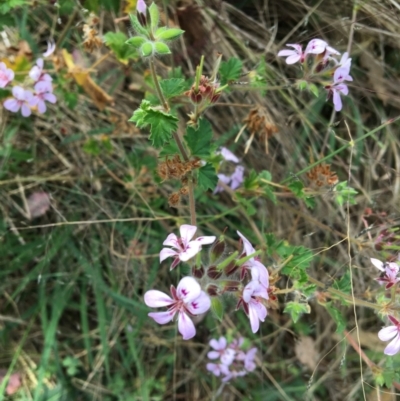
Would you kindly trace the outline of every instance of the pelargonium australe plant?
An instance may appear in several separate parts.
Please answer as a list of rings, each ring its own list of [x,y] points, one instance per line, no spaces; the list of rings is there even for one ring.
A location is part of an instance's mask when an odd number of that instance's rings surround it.
[[[221,84],[218,78],[232,68],[233,63],[228,66],[222,61],[222,55],[216,55],[207,68],[202,56],[191,82],[157,72],[155,59],[171,53],[171,43],[183,34],[183,30],[161,26],[159,10],[153,2],[148,8],[143,0],[137,2],[137,13],[130,18],[135,34],[125,43],[134,47],[148,65],[157,100],[150,96],[143,100],[130,119],[138,128],[149,131],[149,139],[159,154],[158,174],[162,181],[170,184],[169,204],[188,218],[180,216],[179,235],[173,227],[160,248],[159,260],[162,267],[171,258],[169,266],[176,283],[167,283],[169,294],[156,288],[145,291],[144,300],[147,307],[159,309],[147,315],[157,324],[173,326],[174,320],[184,341],[196,337],[197,325],[202,323],[204,316],[211,310],[215,319],[221,321],[229,310],[223,310],[228,305],[236,305],[235,310],[242,309],[248,318],[248,330],[257,334],[268,315],[268,309],[276,306],[277,294],[294,292],[294,301],[288,301],[284,310],[296,322],[302,314],[309,313],[308,299],[316,298],[325,306],[343,332],[343,324],[339,310],[333,304],[350,296],[340,289],[347,288],[347,282],[339,284],[332,292],[324,284],[308,276],[307,270],[313,257],[312,251],[300,246],[294,247],[269,235],[257,234],[263,244],[257,247],[238,230],[235,247],[229,248],[230,227],[219,237],[212,231],[205,233],[206,227],[203,221],[197,221],[196,207],[197,195],[210,191],[217,193],[229,188],[242,207],[253,206],[243,198],[247,192],[257,197],[264,194],[277,203],[275,188],[279,188],[281,197],[291,194],[301,199],[309,200],[298,178],[287,185],[273,183],[270,172],[246,171],[237,156],[226,147],[217,146],[213,137],[213,123],[206,118],[207,110],[222,99],[226,91],[240,75],[224,77]],[[300,64],[302,73],[299,88],[307,87],[315,94],[318,84],[325,90],[336,111],[343,108],[342,97],[349,95],[347,83],[353,80],[350,74],[351,60],[347,52],[342,54],[322,39],[312,39],[304,48],[299,44],[290,44],[278,53],[289,65]],[[206,368],[225,382],[248,373],[255,369],[256,348],[244,349],[240,339],[230,342],[223,337],[209,342],[213,349],[208,355],[211,361]],[[385,290],[396,291],[398,267],[379,262],[373,262],[382,273],[377,282],[386,283]],[[386,354],[397,352],[397,324],[390,308],[391,321],[396,325],[381,331],[379,335],[382,340],[393,339]],[[176,105],[181,102],[187,117],[184,133]],[[342,206],[345,199],[349,199],[350,190],[346,187],[340,193]],[[274,268],[266,266],[266,252],[274,262]],[[376,305],[363,300],[360,304],[377,309]],[[286,289],[275,288],[275,283],[282,283]],[[324,289],[317,292],[317,286]],[[346,275],[339,280],[347,280]]]

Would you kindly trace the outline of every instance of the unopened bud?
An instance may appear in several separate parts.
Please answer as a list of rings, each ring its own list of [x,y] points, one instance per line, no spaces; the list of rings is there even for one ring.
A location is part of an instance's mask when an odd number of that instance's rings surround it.
[[[199,266],[201,267],[193,267],[192,270],[192,275],[196,278],[201,279],[204,275],[205,271],[203,266]]]
[[[218,270],[216,266],[210,266],[207,270],[207,276],[214,280],[216,280],[221,277],[222,273],[220,270]]]
[[[214,284],[209,284],[206,289],[206,292],[209,296],[214,297],[219,295],[220,294],[220,290],[218,286]]]
[[[226,246],[223,235],[222,237],[215,242],[214,243],[210,250],[210,259],[211,263],[213,263],[219,259],[223,254]]]
[[[230,276],[234,274],[238,270],[239,266],[240,265],[237,265],[235,260],[233,261],[232,261],[225,267],[224,272],[227,275],[225,276]]]

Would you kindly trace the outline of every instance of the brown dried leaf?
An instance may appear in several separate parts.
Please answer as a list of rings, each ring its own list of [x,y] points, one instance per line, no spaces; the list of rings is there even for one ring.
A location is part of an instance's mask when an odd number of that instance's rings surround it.
[[[295,347],[295,353],[297,357],[302,364],[306,366],[312,371],[316,368],[319,356],[315,346],[315,341],[311,337],[307,336],[302,336],[296,344]]]
[[[36,192],[31,194],[27,200],[27,204],[30,218],[33,218],[41,216],[45,214],[49,208],[50,206],[50,198],[48,194],[44,192]]]
[[[67,66],[69,72],[73,77],[78,84],[78,85],[82,86],[84,90],[99,110],[103,110],[109,103],[112,104],[113,102],[113,98],[107,94],[104,90],[93,81],[89,74],[89,71],[83,68],[76,66],[73,59],[72,55],[63,48],[62,52],[64,60]]]

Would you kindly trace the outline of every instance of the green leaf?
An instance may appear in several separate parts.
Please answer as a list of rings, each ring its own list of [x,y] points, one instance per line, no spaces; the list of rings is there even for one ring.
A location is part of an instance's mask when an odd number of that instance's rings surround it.
[[[149,38],[149,34],[146,28],[142,26],[137,17],[135,14],[129,14],[129,15],[133,29],[134,29],[134,31],[145,36],[145,37]]]
[[[173,140],[163,145],[163,146],[159,154],[160,157],[167,156],[175,155],[180,153],[179,149],[175,141]]]
[[[136,48],[140,48],[146,41],[147,40],[143,37],[139,36],[135,36],[128,39],[125,43],[129,45],[133,46]]]
[[[302,91],[307,88],[308,84],[307,81],[303,80],[300,80],[297,82],[298,88],[301,92]]]
[[[204,191],[205,191],[209,190],[207,189],[214,190],[218,182],[218,178],[216,172],[214,168],[210,163],[207,163],[199,169],[198,170],[198,187]]]
[[[346,322],[342,314],[337,308],[332,305],[332,302],[329,302],[324,305],[328,312],[331,316],[337,325],[337,327],[336,332],[341,333],[346,329]]]
[[[219,72],[221,76],[221,84],[223,85],[229,81],[233,81],[238,79],[240,75],[242,68],[242,61],[236,58],[232,57],[226,62],[222,62],[220,67]]]
[[[249,173],[247,177],[244,179],[243,184],[243,188],[250,191],[253,190],[257,190],[259,187],[259,178],[255,170],[253,168]]]
[[[294,302],[292,301],[287,303],[283,313],[289,313],[294,323],[296,323],[301,315],[305,313],[308,314],[312,311],[311,310],[310,306],[306,303]]]
[[[180,37],[185,31],[181,30],[182,29],[170,28],[172,29],[167,29],[160,32],[160,30],[157,31],[156,35],[155,35],[157,39],[162,40],[174,40]]]
[[[351,281],[350,272],[347,270],[343,276],[338,280],[335,280],[332,286],[333,288],[345,293],[346,294],[350,294],[351,292]]]
[[[309,89],[314,96],[317,97],[319,96],[319,91],[318,87],[315,84],[311,83],[313,84],[309,84]]]
[[[236,193],[235,196],[236,198],[246,211],[246,213],[250,216],[256,214],[257,210],[251,202],[243,196],[238,193]]]
[[[158,148],[162,146],[171,139],[173,131],[177,130],[178,123],[178,119],[170,114],[152,108],[147,100],[143,100],[139,108],[134,113],[129,121],[135,122],[140,129],[150,125],[150,134],[149,139],[153,142],[153,146]]]
[[[345,203],[350,202],[348,203],[352,205],[356,204],[355,196],[358,192],[353,188],[348,186],[347,181],[344,181],[337,184],[334,191],[336,196],[335,195],[336,202],[341,206]]]
[[[147,57],[153,55],[154,47],[154,43],[150,41],[146,42],[142,45],[140,51],[141,49],[141,54],[145,57]]]
[[[157,5],[153,2],[148,9],[149,10],[150,20],[150,24],[153,32],[154,31],[156,30],[159,23],[159,20],[160,16],[159,11]]]
[[[105,42],[107,46],[111,48],[118,60],[125,64],[126,64],[130,58],[134,59],[138,56],[135,50],[130,47],[127,43],[128,42],[127,37],[123,32],[109,32],[104,35]],[[135,37],[138,39],[145,41],[145,39],[141,37]],[[136,39],[132,38],[130,39]]]
[[[302,182],[300,181],[294,181],[288,185],[288,188],[299,198],[303,198],[303,190],[304,186]]]
[[[223,305],[221,301],[218,297],[211,297],[211,309],[215,317],[221,322],[222,322],[224,312],[223,309]]]
[[[201,118],[198,124],[197,128],[189,126],[186,131],[186,135],[184,137],[187,143],[192,155],[201,158],[206,158],[210,156],[211,150],[211,142],[213,135],[212,128],[210,122],[203,118]]]
[[[165,43],[159,42],[155,42],[154,44],[155,52],[161,55],[167,54],[171,54],[171,52],[169,48]]]
[[[169,79],[165,79],[160,81],[160,86],[165,97],[167,98],[171,98],[177,96],[181,94],[185,91],[185,80],[180,78],[173,78]]]

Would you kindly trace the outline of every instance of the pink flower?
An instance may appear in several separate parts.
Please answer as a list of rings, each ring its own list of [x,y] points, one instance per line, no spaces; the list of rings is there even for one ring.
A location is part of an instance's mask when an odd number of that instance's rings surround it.
[[[217,152],[216,153],[221,155],[225,161],[231,161],[235,163],[239,163],[239,160],[236,155],[233,154],[230,150],[225,147],[221,147],[221,149]]]
[[[252,280],[258,280],[261,284],[261,285],[267,289],[269,286],[269,276],[268,271],[264,265],[256,258],[252,257],[247,261],[240,267],[240,279],[243,280],[247,270],[251,270]],[[242,240],[244,248],[242,256],[248,256],[253,254],[256,252],[254,248],[244,235],[243,236],[238,230],[237,233]]]
[[[56,45],[54,41],[55,40],[51,40],[47,42],[47,49],[45,53],[43,53],[43,57],[46,58],[53,54],[55,50],[56,46]]]
[[[231,181],[230,186],[232,190],[234,190],[240,187],[244,180],[244,167],[240,165],[237,165],[234,172],[230,177]]]
[[[143,14],[145,16],[146,16],[146,12],[147,8],[146,3],[145,4],[144,0],[138,0],[136,8],[138,13]]]
[[[219,181],[227,185],[230,183],[231,179],[231,177],[224,174],[217,174]],[[224,187],[222,185],[218,184],[214,190],[213,193],[216,194],[220,192],[224,191]]]
[[[295,50],[288,49],[284,49],[278,52],[278,57],[287,57],[286,60],[285,60],[287,64],[294,64],[298,62],[299,60],[302,64],[304,61],[307,53],[303,53],[301,44],[286,44],[286,46],[291,47]]]
[[[215,376],[219,377],[221,374],[227,377],[230,375],[229,367],[226,365],[221,363],[217,364],[213,363],[207,363],[206,367],[208,371],[209,371],[215,375]]]
[[[234,378],[245,375],[255,369],[256,365],[254,362],[255,355],[257,351],[257,348],[253,348],[246,352],[242,348],[244,342],[244,338],[234,339],[228,345],[225,337],[222,337],[218,340],[212,339],[210,342],[210,346],[215,349],[215,351],[211,351],[207,354],[209,358],[214,360],[220,358],[218,363],[208,363],[206,367],[208,371],[212,372],[216,376],[224,376],[221,381],[226,382]],[[227,359],[227,351],[229,353]]]
[[[389,320],[393,323],[393,326],[389,326],[382,329],[378,332],[378,336],[381,341],[387,341],[392,340],[386,347],[384,351],[386,355],[392,356],[396,354],[400,351],[400,322],[392,316],[389,316]]]
[[[222,364],[229,366],[233,361],[235,357],[235,350],[231,348],[227,348],[227,341],[225,337],[220,337],[220,339],[218,340],[212,339],[209,344],[214,350],[215,351],[210,351],[207,355],[209,359],[215,359],[220,358]]]
[[[35,91],[35,97],[38,110],[39,113],[45,113],[47,108],[46,107],[45,101],[49,102],[53,104],[56,103],[56,97],[52,92],[53,89],[50,81],[40,81],[36,83],[34,87]]]
[[[160,253],[160,263],[170,256],[175,258],[170,268],[172,270],[178,265],[180,261],[187,261],[193,257],[202,249],[201,245],[212,244],[216,238],[215,236],[207,236],[199,237],[191,241],[197,229],[197,226],[185,225],[181,225],[180,230],[181,238],[179,238],[173,233],[169,234],[163,244],[164,245],[170,246],[175,249],[163,248]]]
[[[29,77],[36,82],[43,81],[51,82],[52,80],[51,76],[48,74],[43,72],[43,68],[44,64],[43,59],[39,58],[36,62],[36,65],[32,67],[29,73]]]
[[[321,54],[325,52],[326,52],[325,57],[332,55],[330,54],[340,55],[340,52],[339,52],[335,49],[331,47],[324,41],[320,39],[312,39],[308,44],[305,51],[305,55],[310,54]]]
[[[14,98],[12,99],[7,99],[4,103],[4,108],[12,112],[17,112],[21,109],[22,116],[27,117],[31,115],[31,107],[36,106],[36,101],[33,95],[33,93],[19,86],[14,86],[12,91]]]
[[[376,279],[381,285],[386,283],[386,290],[397,284],[400,280],[397,276],[399,272],[399,265],[394,262],[388,263],[384,263],[377,259],[371,258],[372,264],[382,272],[380,276]]]
[[[348,86],[342,82],[346,81],[353,81],[352,77],[349,74],[349,70],[350,66],[347,62],[344,67],[340,67],[335,70],[334,75],[333,81],[333,85],[329,85],[324,88],[328,90],[328,97],[333,96],[333,100],[334,106],[336,111],[340,111],[342,108],[342,104],[341,95],[348,95]]]
[[[238,303],[237,308],[242,304],[244,309],[246,313],[249,317],[251,328],[253,333],[257,332],[259,328],[260,321],[264,322],[267,315],[267,310],[265,306],[262,302],[262,299],[268,299],[268,293],[265,287],[261,285],[259,281],[253,280],[247,284],[243,291],[242,296]]]
[[[195,326],[189,316],[192,315],[197,315],[207,312],[211,305],[211,301],[205,292],[201,290],[200,286],[194,278],[190,277],[183,277],[180,281],[177,287],[171,286],[170,290],[172,298],[163,292],[156,290],[147,291],[144,296],[144,301],[147,306],[156,308],[161,307],[168,307],[168,311],[164,312],[152,312],[147,315],[152,318],[159,324],[165,324],[170,322],[178,312],[178,330],[182,335],[184,340],[188,340],[195,336],[196,332]]]
[[[0,88],[3,88],[7,86],[14,78],[14,71],[6,67],[6,65],[2,62],[0,62]]]

